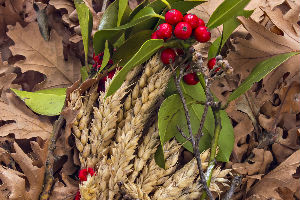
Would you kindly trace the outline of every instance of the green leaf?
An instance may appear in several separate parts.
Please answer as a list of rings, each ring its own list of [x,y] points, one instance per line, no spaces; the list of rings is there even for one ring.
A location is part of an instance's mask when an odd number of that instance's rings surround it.
[[[83,41],[85,56],[85,60],[87,64],[89,42],[90,38],[90,34],[92,30],[93,22],[93,18],[91,13],[89,9],[82,0],[74,0],[75,5],[78,16],[80,27],[82,37]]]
[[[145,0],[141,3],[130,13],[129,18],[130,20],[133,19],[134,16],[141,10],[149,4],[149,0]]]
[[[80,70],[82,82],[83,82],[88,78],[88,74],[87,69],[84,65],[84,67],[81,67]]]
[[[141,64],[148,60],[157,50],[163,46],[164,42],[163,40],[152,40],[150,39],[145,42],[141,47],[137,53],[125,64],[121,71],[118,72],[114,77],[107,91],[106,97],[107,97],[113,94],[122,84],[125,79],[128,72],[136,66]]]
[[[118,17],[117,26],[120,26],[122,19],[123,16],[128,5],[128,0],[119,0],[119,6]]]
[[[110,58],[110,53],[107,39],[105,43],[105,48],[104,52],[103,59],[100,70],[97,72],[99,73],[103,70],[108,63]]]
[[[164,169],[165,169],[165,163],[164,154],[163,150],[162,145],[159,145],[155,153],[155,158],[154,156],[156,164],[160,167]]]
[[[239,11],[244,9],[244,7],[251,1],[249,0],[225,0],[222,4],[221,3],[213,13],[210,18],[207,24],[207,27],[210,29],[217,27],[227,21],[232,18],[236,18],[236,16],[238,16]]]
[[[108,7],[105,11],[102,17],[98,27],[98,30],[109,29],[113,28],[117,26],[118,16],[119,1],[117,0],[116,0],[108,6]]]
[[[186,140],[182,137],[177,128],[177,125],[184,133],[188,134],[188,130],[184,111],[182,103],[179,94],[175,94],[170,96],[166,99],[164,101],[160,107],[158,115],[158,124],[160,139],[162,144],[169,140],[174,136],[178,136],[183,138],[181,141],[183,144]],[[196,104],[196,100],[188,96],[185,96],[186,102],[189,110],[191,122],[192,130],[193,134],[197,134],[200,124],[200,122],[204,108],[204,105]],[[208,123],[209,119],[207,119],[204,126],[203,131],[205,133],[213,132],[214,124]],[[189,143],[185,143],[184,145],[188,150],[192,151],[192,147]],[[212,135],[214,133],[210,133]]]
[[[113,55],[113,59],[114,63],[116,63],[120,62],[119,65],[122,66],[126,64],[140,48],[144,42],[148,40],[150,38],[152,31],[153,30],[147,30],[139,32],[132,36],[121,45]],[[128,50],[129,48],[130,50],[130,51]]]
[[[230,102],[234,100],[251,88],[254,83],[259,81],[263,78],[269,73],[287,60],[291,57],[295,55],[300,54],[300,52],[288,52],[290,53],[280,54],[272,57],[257,64],[250,74],[245,80],[229,97],[228,102]]]
[[[97,54],[103,51],[104,49],[105,41],[107,40],[111,43],[113,43],[123,34],[124,30],[135,26],[141,23],[154,17],[158,17],[158,16],[154,11],[152,8],[145,8],[140,11],[130,22],[121,26],[109,29],[106,29],[100,30],[95,33],[93,42],[94,48]]]
[[[227,40],[235,29],[240,25],[240,22],[235,18],[231,18],[223,24],[223,36],[221,48],[223,47]],[[220,36],[213,42],[209,49],[208,56],[208,60],[212,58],[217,56],[217,52],[220,45],[221,40],[221,36]],[[253,12],[253,10],[250,11],[246,10],[241,10],[243,11],[239,12],[238,16],[244,16],[248,18]]]
[[[234,132],[231,121],[228,116],[226,112],[227,111],[221,110],[220,112],[222,129],[221,130],[218,143],[219,151],[216,157],[216,160],[219,161],[224,162],[228,162],[233,149],[234,143]]]
[[[34,92],[20,91],[15,89],[11,89],[20,99],[24,101],[27,106],[36,113],[44,115],[51,116],[59,115],[63,107],[65,101],[66,93],[66,88],[56,88],[52,89],[42,90]]]

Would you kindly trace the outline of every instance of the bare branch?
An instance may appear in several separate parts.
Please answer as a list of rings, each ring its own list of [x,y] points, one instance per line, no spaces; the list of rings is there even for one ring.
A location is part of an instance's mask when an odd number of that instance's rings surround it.
[[[241,183],[242,177],[238,175],[237,176],[236,175],[232,181],[230,188],[225,195],[223,199],[224,200],[230,200],[232,197],[236,189]]]

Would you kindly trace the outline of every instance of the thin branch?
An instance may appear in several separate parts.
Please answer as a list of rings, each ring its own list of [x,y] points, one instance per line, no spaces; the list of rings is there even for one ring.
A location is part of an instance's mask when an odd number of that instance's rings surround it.
[[[175,73],[174,76],[176,88],[179,94],[183,105],[186,118],[187,122],[188,129],[191,141],[193,148],[194,155],[196,159],[200,176],[201,180],[200,180],[209,199],[212,200],[214,199],[211,192],[208,187],[207,184],[204,172],[203,173],[202,165],[200,157],[199,146],[195,139],[193,134],[191,125],[190,116],[186,102],[186,101],[183,95],[182,91],[180,87],[180,81],[183,76],[183,69],[181,69],[178,78]]]
[[[177,124],[177,128],[180,134],[188,141],[192,143],[191,138],[187,137],[183,132],[179,126]]]
[[[239,187],[240,183],[241,185],[242,177],[237,175],[237,177],[236,175],[232,181],[230,188],[225,195],[223,199],[224,200],[230,200],[232,197],[237,187]]]
[[[56,120],[54,124],[52,133],[50,138],[49,139],[48,153],[46,163],[45,175],[44,180],[44,185],[42,193],[40,195],[40,200],[47,200],[50,198],[50,194],[53,184],[54,180],[53,173],[53,166],[54,162],[56,159],[55,155],[54,157],[55,144],[59,131],[62,127],[64,123],[64,119],[62,115],[61,114],[57,120]]]
[[[101,12],[104,12],[105,11],[107,6],[108,0],[103,0],[102,9],[101,7]]]

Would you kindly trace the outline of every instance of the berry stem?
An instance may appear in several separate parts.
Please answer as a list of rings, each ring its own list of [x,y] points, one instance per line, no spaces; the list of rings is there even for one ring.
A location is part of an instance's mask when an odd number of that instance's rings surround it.
[[[171,10],[171,6],[167,0],[161,0],[167,7],[170,11]]]
[[[161,15],[157,14],[155,14],[155,17],[157,17],[163,20],[165,20],[165,17]]]

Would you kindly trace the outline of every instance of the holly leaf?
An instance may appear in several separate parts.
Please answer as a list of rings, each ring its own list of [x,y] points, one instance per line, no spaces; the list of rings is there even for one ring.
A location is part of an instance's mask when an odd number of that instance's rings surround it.
[[[223,24],[223,39],[222,36],[220,36],[212,43],[209,49],[208,56],[208,60],[212,58],[217,56],[217,52],[220,46],[220,49],[223,49],[222,48],[232,33],[240,24],[240,22],[235,18],[231,18]],[[247,18],[254,12],[252,11],[244,10],[238,13],[239,16],[243,16]],[[222,42],[221,40],[222,38]],[[219,45],[221,44],[221,46]]]
[[[93,43],[96,53],[101,53],[104,49],[105,41],[107,40],[111,43],[112,43],[116,42],[126,29],[133,27],[145,21],[155,17],[160,17],[154,12],[153,8],[147,7],[146,7],[136,14],[130,22],[121,26],[113,28],[105,29],[100,30],[95,33]]]
[[[22,91],[14,89],[11,89],[20,99],[24,101],[27,106],[36,113],[48,116],[52,116],[59,115],[63,107],[65,101],[66,93],[66,88],[53,88],[55,89],[39,90],[41,91],[32,92]]]
[[[128,7],[128,0],[119,0],[119,4],[118,15],[117,27],[118,26],[121,24],[122,19],[127,7]]]
[[[141,31],[133,35],[122,44],[114,53],[112,58],[114,62],[114,63],[118,63],[122,66],[126,64],[132,57],[140,48],[150,37],[152,32],[152,30],[144,30],[146,31]],[[127,50],[130,49],[130,51]]]
[[[124,66],[114,77],[107,91],[106,96],[107,97],[113,94],[122,84],[125,79],[128,72],[136,66],[141,64],[148,60],[157,50],[163,46],[164,42],[163,40],[155,40],[149,39],[151,40],[148,40],[143,44],[139,50]]]
[[[221,3],[213,13],[210,18],[207,24],[207,26],[210,30],[211,29],[215,28],[232,18],[236,18],[238,15],[239,11],[244,9],[244,7],[251,1],[249,0],[226,0],[222,3]]]
[[[255,67],[251,73],[245,80],[229,97],[228,102],[230,102],[234,100],[251,88],[254,83],[259,81],[262,79],[273,70],[279,66],[293,56],[300,54],[300,52],[291,52],[287,53],[274,56],[268,59],[261,62],[257,65]]]
[[[87,62],[90,35],[93,27],[93,17],[89,9],[82,0],[75,0],[74,2],[78,16],[80,27],[82,37],[83,41],[85,56],[86,64]]]

